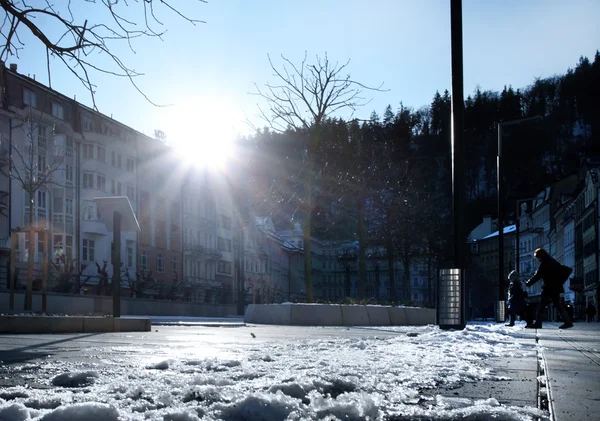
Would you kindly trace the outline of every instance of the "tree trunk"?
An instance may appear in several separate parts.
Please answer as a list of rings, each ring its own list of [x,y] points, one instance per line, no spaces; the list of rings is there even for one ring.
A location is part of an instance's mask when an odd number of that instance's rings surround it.
[[[27,311],[32,311],[32,294],[33,278],[34,256],[34,243],[35,239],[34,220],[34,193],[30,192],[29,197],[30,201],[29,214],[29,233],[28,256],[27,288],[26,294],[25,309]]]
[[[304,264],[306,296],[307,302],[313,302],[314,300],[313,294],[312,273],[311,248],[311,239],[312,207],[312,201],[314,172],[314,148],[313,143],[317,144],[313,134],[308,150],[308,170],[306,175],[307,179],[306,185],[307,193],[307,214],[305,223],[303,228]]]
[[[430,306],[433,302],[432,295],[432,261],[432,257],[431,248],[429,248],[428,253],[428,261],[427,266],[428,276],[427,274],[428,282],[428,296],[427,301]]]
[[[388,276],[390,284],[390,291],[391,299],[392,303],[397,303],[398,299],[397,295],[396,284],[394,269],[394,247],[391,228],[392,222],[388,212],[387,211],[386,222],[386,252],[388,263]]]
[[[359,271],[358,294],[360,299],[364,299],[366,295],[365,288],[366,272],[367,274],[366,265],[366,244],[365,221],[364,194],[362,191],[359,195],[357,204],[358,216],[358,226],[359,248]]]
[[[403,258],[404,274],[404,293],[406,300],[410,301],[411,299],[410,273],[410,253],[408,247],[405,246],[404,254]]]

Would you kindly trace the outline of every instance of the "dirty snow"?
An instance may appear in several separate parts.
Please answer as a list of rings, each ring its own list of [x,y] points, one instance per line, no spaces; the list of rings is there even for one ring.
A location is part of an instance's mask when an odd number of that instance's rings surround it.
[[[246,347],[232,347],[230,352],[211,355],[165,343],[160,353],[137,357],[144,348],[132,346],[105,347],[100,351],[91,347],[80,352],[90,358],[70,362],[63,359],[30,365],[2,366],[3,377],[22,371],[35,374],[35,382],[48,387],[13,387],[0,389],[0,421],[40,420],[45,421],[101,420],[106,421],[142,420],[181,421],[204,420],[255,420],[272,421],[317,419],[328,420],[481,420],[486,419],[519,420],[548,419],[548,415],[533,407],[514,407],[501,404],[498,397],[480,400],[440,396],[435,389],[483,380],[502,381],[509,380],[497,376],[483,363],[484,359],[509,355],[513,358],[532,358],[536,351],[533,347],[515,341],[502,326],[491,324],[474,324],[461,331],[443,331],[434,326],[418,327],[386,327],[384,330],[398,332],[392,336],[378,335],[378,329],[366,329],[362,338],[338,336],[273,341]]]

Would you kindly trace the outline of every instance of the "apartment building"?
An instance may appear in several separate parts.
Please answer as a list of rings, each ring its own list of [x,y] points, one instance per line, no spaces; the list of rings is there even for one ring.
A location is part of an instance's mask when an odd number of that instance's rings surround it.
[[[183,215],[182,206],[185,177],[185,172],[174,153],[159,140],[152,139],[138,149],[138,183],[137,187],[138,201],[137,214],[140,227],[138,248],[140,272],[151,273],[157,284],[151,291],[156,298],[182,298],[189,294],[183,280]]]
[[[78,247],[76,209],[78,198],[76,173],[78,169],[76,146],[81,138],[76,106],[70,99],[18,73],[14,64],[10,70],[1,65],[0,82],[2,90],[1,106],[2,148],[4,152],[3,165],[7,171],[1,176],[3,211],[1,229],[2,242],[6,249],[10,249],[9,240],[11,230],[18,231],[17,270],[28,262],[29,244],[29,235],[24,232],[31,227],[37,230],[33,240],[33,258],[38,270],[41,264],[44,248],[48,248],[50,259],[55,259],[62,255],[67,261],[78,258]],[[47,230],[49,244],[45,244],[39,230]]]
[[[114,233],[106,228],[103,218],[111,215],[101,215],[94,199],[98,197],[127,196],[134,211],[138,210],[137,194],[138,180],[138,159],[137,155],[138,143],[143,143],[146,139],[128,127],[117,122],[84,106],[78,105],[82,134],[78,152],[78,178],[79,194],[78,209],[80,232],[79,250],[80,264],[86,267],[82,271],[83,275],[100,276],[98,268],[106,271],[108,277],[112,277],[113,273],[111,250]],[[127,281],[136,278],[138,232],[123,231],[121,235],[121,248],[122,276]],[[91,282],[90,288],[98,287],[95,282]]]
[[[1,100],[0,122],[1,140],[0,166],[10,166],[11,176],[5,171],[0,177],[0,253],[3,266],[8,262],[10,230],[23,230],[30,227],[30,219],[34,228],[47,230],[49,237],[48,252],[52,261],[51,270],[65,272],[73,261],[73,278],[86,280],[83,284],[75,283],[62,292],[89,293],[105,293],[112,273],[112,234],[107,228],[93,198],[111,196],[127,196],[140,222],[141,233],[123,231],[121,251],[123,292],[154,297],[182,294],[182,287],[174,292],[173,285],[181,286],[183,278],[182,241],[182,199],[183,177],[178,178],[178,162],[162,142],[144,135],[47,87],[31,78],[18,73],[15,65],[8,69],[3,64],[0,68]],[[19,235],[17,258],[18,266],[25,265],[29,243],[27,236],[22,231]],[[37,233],[33,245],[36,269],[40,269],[42,251],[46,246]],[[147,285],[145,291],[135,286],[137,276],[151,271],[155,282]]]
[[[597,193],[600,182],[598,167],[586,167],[582,177],[582,183],[575,199],[575,277],[573,288],[581,294],[576,303],[583,308],[588,302],[592,302],[598,307],[599,274],[598,269],[598,240]]]
[[[233,302],[235,289],[234,276],[233,224],[231,195],[226,183],[221,183],[216,174],[204,169],[190,168],[185,179],[183,198],[183,222],[184,278],[187,286],[191,289],[191,301],[211,303],[217,304],[227,302]]]

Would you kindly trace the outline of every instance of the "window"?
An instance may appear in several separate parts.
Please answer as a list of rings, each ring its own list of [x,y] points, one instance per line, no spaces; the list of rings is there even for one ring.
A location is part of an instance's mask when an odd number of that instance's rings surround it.
[[[86,159],[93,159],[94,155],[94,146],[90,144],[83,144],[83,158]]]
[[[146,251],[142,251],[141,256],[141,269],[144,270],[148,270],[148,252]]]
[[[63,246],[63,239],[62,234],[58,234],[53,235],[53,254],[54,252],[53,259],[55,260],[64,253]]]
[[[36,204],[37,207],[39,208],[46,209],[46,203],[47,193],[44,191],[37,191]]]
[[[73,139],[68,137],[66,139],[66,156],[68,157],[72,157],[73,155]]]
[[[82,260],[85,261],[94,261],[94,247],[95,245],[93,240],[85,239],[83,239],[82,244],[83,244],[82,255]]]
[[[47,127],[42,125],[38,125],[37,128],[37,134],[38,148],[46,148],[47,146]]]
[[[97,145],[97,159],[102,162],[106,162],[106,150],[104,146]]]
[[[97,174],[97,184],[96,188],[101,191],[106,191],[106,180],[105,176],[101,174]]]
[[[83,177],[83,187],[86,188],[93,188],[94,184],[93,181],[94,177],[94,173],[84,172]]]
[[[111,194],[114,196],[116,193],[116,182],[115,180],[111,180]]]
[[[126,193],[129,200],[133,202],[135,199],[135,187],[131,185],[127,185],[126,188]]]
[[[59,119],[64,120],[64,111],[63,107],[60,103],[52,101],[51,103],[52,111],[51,111],[53,116]]]
[[[171,261],[171,271],[173,275],[177,275],[178,273],[178,261],[176,256],[172,256]]]
[[[156,264],[156,268],[157,272],[162,273],[164,272],[164,258],[162,254],[158,254]]]
[[[217,267],[217,271],[221,273],[227,274],[231,274],[231,263],[226,261],[221,261],[218,261]]]
[[[122,195],[122,184],[121,182],[117,182],[117,186],[116,193],[119,197],[120,196]]]
[[[135,162],[133,159],[129,158],[127,158],[126,164],[126,168],[128,172],[134,172],[135,168]]]
[[[73,204],[73,199],[71,198],[65,198],[65,214],[68,215],[73,215],[73,209],[74,211]]]
[[[74,168],[72,165],[66,164],[65,169],[65,176],[66,184],[71,186],[73,185],[74,175]]]
[[[127,267],[133,267],[134,256],[133,251],[133,247],[129,246],[127,246]]]
[[[65,256],[69,259],[73,258],[73,236],[71,235],[65,235],[65,241],[66,239],[65,246]]]
[[[224,251],[231,252],[231,240],[220,237],[218,237],[218,248],[220,251]]]
[[[93,120],[92,118],[88,116],[84,116],[83,119],[83,127],[84,131],[90,132],[94,131],[94,125]]]
[[[23,102],[24,104],[34,108],[38,107],[37,106],[37,98],[35,93],[31,90],[27,88],[23,88]]]
[[[40,154],[38,155],[37,164],[37,168],[38,174],[44,174],[46,170],[46,157],[44,154]]]
[[[117,157],[117,167],[120,168],[121,168],[121,158],[122,158],[120,154],[118,154]]]
[[[228,230],[231,230],[231,218],[228,216],[224,215],[220,215],[220,226]]]

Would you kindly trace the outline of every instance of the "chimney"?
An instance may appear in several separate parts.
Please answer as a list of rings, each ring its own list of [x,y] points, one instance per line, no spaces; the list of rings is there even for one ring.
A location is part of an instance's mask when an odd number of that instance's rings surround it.
[[[10,70],[14,72],[17,72],[17,64],[15,63],[11,63],[10,66]]]

